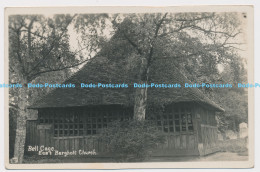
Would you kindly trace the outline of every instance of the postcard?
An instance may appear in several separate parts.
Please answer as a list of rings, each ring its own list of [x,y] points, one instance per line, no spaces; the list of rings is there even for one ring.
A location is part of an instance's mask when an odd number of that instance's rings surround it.
[[[0,89],[5,89],[5,148],[6,169],[120,169],[143,168],[254,168],[254,88],[260,87],[260,83],[254,83],[253,6],[239,6],[225,5],[223,6],[182,6],[160,7],[41,7],[10,7],[5,9],[5,83],[0,83]]]

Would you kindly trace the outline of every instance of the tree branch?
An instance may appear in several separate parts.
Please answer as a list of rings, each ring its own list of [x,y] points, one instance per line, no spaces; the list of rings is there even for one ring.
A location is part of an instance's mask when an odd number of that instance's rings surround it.
[[[113,20],[111,23],[117,28],[117,30],[122,32],[124,37],[125,37],[128,42],[135,48],[140,55],[142,55],[143,54],[141,50],[138,46],[138,45],[133,42],[127,35],[124,31],[120,29],[119,24],[116,23],[116,18],[119,16],[117,15]]]
[[[190,19],[176,19],[175,21],[187,22],[191,22],[205,19],[211,18],[215,15],[213,13],[212,15],[203,17],[196,18]]]
[[[41,38],[46,40],[48,38],[41,35],[36,32],[32,32],[30,31],[30,33]],[[21,30],[21,32],[29,32],[28,30]]]
[[[156,39],[158,36],[159,31],[162,25],[162,24],[164,21],[168,13],[165,13],[164,15],[158,24],[156,24],[156,28],[155,32],[154,37],[151,43],[151,46],[148,58],[148,67],[150,66],[152,59],[154,47],[154,43]]]
[[[214,30],[214,31],[210,29],[211,30],[208,30],[194,24],[190,24],[192,23],[190,22],[197,21],[213,17],[215,15],[213,14],[212,16],[208,16],[199,18],[191,19],[187,20],[189,19],[177,19],[174,21],[178,21],[182,22],[180,27],[179,28],[174,30],[171,32],[166,33],[159,35],[160,37],[167,36],[169,34],[181,31],[182,30],[187,28],[191,28],[192,29],[201,31],[205,33],[210,33],[215,34],[215,38],[216,36],[216,34],[220,34],[233,38],[237,36],[239,34],[241,34],[241,32],[238,32],[234,34],[230,34],[227,32],[220,31]],[[213,21],[214,26],[216,25]],[[186,23],[187,22],[189,23]],[[184,24],[185,23],[187,24]]]
[[[48,56],[53,49],[56,42],[57,41],[59,41],[65,33],[66,31],[66,29],[76,16],[77,15],[76,13],[66,25],[64,28],[63,32],[61,34],[56,41],[56,39],[53,40],[53,41],[50,48],[47,52],[47,53],[44,54],[42,59],[31,69],[32,70],[28,72],[28,76],[30,74],[35,70],[36,70],[37,67],[49,57],[50,56]]]
[[[234,38],[235,37],[239,34],[241,34],[241,32],[236,32],[238,33],[234,34],[233,35],[226,32],[218,31],[207,30],[201,27],[194,25],[190,25],[189,27],[193,29],[199,30],[204,32],[207,33],[216,33],[226,35],[226,36]]]
[[[33,80],[34,79],[38,76],[45,73],[59,71],[66,69],[73,68],[78,66],[88,61],[90,59],[87,59],[79,63],[73,65],[60,68],[56,69],[52,69],[38,72],[32,75],[29,79],[29,80]]]
[[[31,50],[32,52],[31,47],[32,47],[31,44],[32,44],[31,31],[33,24],[36,19],[36,17],[34,17],[30,22],[29,26],[28,27],[28,31],[27,35],[28,35],[27,39],[28,45],[28,57],[30,60],[32,56],[31,53],[32,55]],[[29,70],[29,66],[26,67],[25,65],[25,68],[26,72],[25,70],[26,74]],[[27,66],[28,64],[25,60],[25,63],[27,63]]]

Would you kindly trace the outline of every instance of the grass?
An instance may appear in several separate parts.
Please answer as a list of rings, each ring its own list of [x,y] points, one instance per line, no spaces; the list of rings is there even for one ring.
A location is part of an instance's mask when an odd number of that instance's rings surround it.
[[[248,156],[248,150],[247,146],[248,142],[247,140],[249,139],[245,138],[241,138],[243,139],[239,139],[229,140],[221,141],[219,145],[220,146],[220,150],[224,151],[225,152],[231,152],[236,153],[241,156]]]
[[[114,162],[112,158],[104,157],[86,157],[70,156],[66,157],[60,156],[51,156],[53,157],[45,156],[39,156],[35,155],[33,156],[26,156],[23,163],[25,164],[29,164],[46,163],[96,163],[105,162],[103,163],[110,162]]]

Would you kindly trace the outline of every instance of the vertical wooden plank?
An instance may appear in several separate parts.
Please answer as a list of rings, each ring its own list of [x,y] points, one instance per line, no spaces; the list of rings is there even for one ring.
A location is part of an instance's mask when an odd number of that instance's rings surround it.
[[[87,138],[85,137],[81,140],[80,144],[81,142],[80,146],[81,145],[80,149],[85,150],[86,150],[87,146],[86,144],[87,142]]]
[[[211,128],[211,139],[212,147],[216,147],[215,146],[216,143],[214,137],[215,136],[214,132],[214,128]]]
[[[82,138],[84,139],[79,139],[79,148],[77,149],[81,150],[84,150],[85,149],[84,146],[84,140],[86,139]]]
[[[48,143],[49,139],[48,141],[49,137],[48,139],[48,130],[44,129],[44,138],[45,136],[44,142],[44,146],[49,146]]]
[[[73,145],[72,147],[73,139],[75,138],[68,138],[67,140],[68,144],[67,142],[68,146],[68,151],[70,151],[71,153],[72,149]]]
[[[54,139],[54,146],[55,150],[58,150],[59,152],[59,139]]]
[[[191,149],[195,149],[197,147],[195,146],[196,142],[195,138],[196,136],[195,135],[191,135],[190,140],[190,145]]]
[[[197,141],[196,145],[197,144],[203,143],[202,139],[201,122],[202,115],[199,110],[198,108],[197,110],[195,105],[194,108],[194,112],[193,110],[194,116],[193,114],[194,118],[194,122],[193,124],[195,125],[194,130],[196,130],[196,143]]]
[[[78,151],[79,149],[79,141],[80,139],[79,138],[75,138],[74,143],[74,150]]]
[[[84,143],[83,147],[84,145],[84,150],[87,151],[89,147],[88,143],[89,145],[89,138],[90,137],[84,139]]]
[[[189,149],[194,149],[195,147],[195,136],[193,135],[189,135]]]
[[[31,135],[32,135],[31,130],[32,126],[31,128],[32,124],[31,121],[26,121],[26,145],[31,145],[32,144]]]
[[[184,134],[182,135],[181,136],[181,145],[182,149],[186,149],[186,135]]]
[[[35,130],[35,135],[37,135],[37,137],[35,138],[35,142],[38,146],[40,144],[39,139],[40,141],[40,133],[38,129],[37,131],[37,125],[39,124],[35,123],[35,127],[34,125],[35,129],[34,132]]]
[[[163,150],[167,150],[169,145],[169,138],[170,140],[169,135],[167,135],[166,138],[166,140],[164,144],[163,145]]]
[[[209,144],[208,139],[208,131],[206,127],[204,125],[203,129],[204,133],[204,139],[205,137],[204,142],[206,146],[207,149],[208,145],[208,142]]]
[[[37,145],[40,146],[40,130],[37,129],[37,125],[36,127],[36,132],[38,137],[36,141],[35,139]]]
[[[92,151],[94,148],[95,150],[97,145],[96,142],[96,138],[94,136],[93,138],[92,141],[93,139],[92,144]]]
[[[99,143],[97,138],[95,138],[94,141],[94,149],[97,151],[99,151]]]
[[[61,139],[59,139],[61,138],[57,139],[57,142],[59,151],[62,151]]]
[[[91,147],[90,151],[91,150],[95,149],[95,139],[96,138],[92,137]]]
[[[201,133],[200,131],[201,139],[201,143],[205,144],[205,139],[204,130],[203,126],[199,127],[201,128]],[[203,134],[204,137],[202,137]]]
[[[100,144],[100,152],[105,152],[106,148],[106,145],[103,139],[101,139],[99,140]]]
[[[53,130],[50,130],[50,143],[51,147],[54,147],[55,145],[53,135],[54,137],[53,132]]]
[[[88,139],[86,137],[82,139],[82,149],[86,150],[87,148],[87,143]]]
[[[172,149],[176,149],[175,143],[175,139],[176,139],[174,135],[173,134],[171,138],[172,142]]]
[[[74,138],[70,140],[70,143],[71,151],[74,151],[75,149],[75,140],[79,138]]]
[[[39,134],[40,140],[40,146],[46,145],[45,144],[45,130],[41,129],[39,130],[40,132],[40,136]]]
[[[99,153],[102,152],[102,143],[101,139],[96,140],[98,141],[98,151]],[[121,117],[121,116],[120,115],[120,117]]]
[[[48,132],[48,144],[51,148],[52,144],[52,137],[53,137],[52,133],[53,133],[52,129],[49,129]]]
[[[70,150],[69,145],[69,139],[65,138],[67,139],[64,139],[64,151],[69,151]]]
[[[34,141],[36,145],[39,145],[40,135],[38,130],[37,129],[37,124],[35,121],[34,130],[36,136],[35,139],[35,141]]]
[[[97,138],[95,138],[94,144],[94,148],[98,153],[99,151],[99,142]]]
[[[59,147],[60,151],[64,151],[64,146],[65,142],[64,144],[64,139],[59,139]]]
[[[175,146],[176,144],[176,149],[181,149],[180,143],[181,143],[180,139],[180,135],[176,135],[176,137],[175,142],[176,140]]]
[[[169,139],[168,142],[168,149],[173,149],[172,146],[173,146],[172,141],[172,135],[169,135],[168,138]]]
[[[92,136],[89,142],[89,150],[93,150],[94,148],[94,140]]]
[[[35,129],[36,131],[35,124],[36,126],[36,122],[31,122],[30,120],[29,124],[30,124],[29,130],[30,134],[29,138],[30,142],[29,144],[36,145],[36,140],[35,139],[37,138],[34,138],[38,136],[34,133],[36,133]]]
[[[32,134],[33,136],[33,129],[32,131],[33,123],[31,121],[27,121],[26,124],[26,141],[27,145],[33,145]]]
[[[50,147],[54,147],[54,140],[51,134],[50,139]]]
[[[105,144],[103,140],[104,139],[101,139],[99,140],[100,144],[100,152],[105,152]]]
[[[187,133],[186,138],[186,149],[189,149],[189,139],[190,135],[191,134]]]
[[[187,149],[190,150],[192,149],[191,143],[192,135],[190,134],[188,134],[186,140],[187,138]]]

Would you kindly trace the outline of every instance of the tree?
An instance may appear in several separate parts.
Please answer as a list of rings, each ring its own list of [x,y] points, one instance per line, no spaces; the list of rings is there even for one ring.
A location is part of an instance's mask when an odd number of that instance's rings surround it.
[[[44,16],[36,15],[14,15],[9,17],[9,71],[10,83],[20,83],[23,87],[19,89],[10,89],[10,107],[15,108],[18,112],[16,121],[16,133],[14,151],[14,160],[17,163],[22,163],[23,159],[26,130],[26,120],[29,112],[27,108],[32,99],[31,94],[36,93],[28,89],[27,84],[31,82],[39,81],[39,77],[45,78],[45,81],[51,81],[48,77],[48,73],[71,68],[84,62],[85,61],[79,62],[79,59],[76,58],[75,53],[70,51],[68,30],[68,27],[76,16],[64,15],[56,15],[52,18],[45,18]],[[60,73],[59,78],[65,78],[68,73]],[[61,74],[66,74],[62,77]]]
[[[238,131],[239,125],[242,122],[248,122],[248,96],[247,89],[239,88],[237,88],[237,84],[240,83],[247,83],[247,73],[244,67],[244,62],[242,58],[236,57],[237,58],[232,58],[228,64],[225,64],[225,69],[222,73],[221,71],[219,78],[221,78],[221,83],[228,83],[233,84],[233,88],[225,89],[216,89],[211,91],[215,93],[210,96],[217,102],[225,109],[225,113],[219,114],[218,116],[219,124],[218,122],[218,127],[219,131],[223,132],[228,129],[236,131]]]
[[[238,47],[236,46],[241,44],[235,40],[242,31],[239,26],[240,16],[235,13],[184,13],[170,14],[166,13],[164,14],[132,14],[120,15],[118,14],[111,17],[111,21],[116,34],[115,35],[126,40],[130,46],[134,49],[134,56],[139,58],[139,73],[138,75],[140,84],[148,84],[150,75],[149,72],[151,65],[161,58],[166,58],[170,61],[174,61],[174,67],[178,66],[179,70],[188,75],[191,80],[197,79],[200,77],[213,77],[210,75],[218,75],[218,72],[216,68],[217,65],[228,61],[236,56],[231,56]],[[136,89],[134,112],[134,119],[141,120],[145,119],[145,115],[147,98],[147,88]],[[201,70],[202,67],[205,71]]]
[[[25,128],[26,124],[26,120],[29,114],[28,105],[36,100],[43,95],[47,93],[49,89],[30,90],[26,87],[28,83],[44,83],[44,81],[50,83],[56,83],[59,81],[63,81],[70,76],[71,68],[76,68],[85,63],[97,53],[102,42],[102,39],[97,39],[95,34],[96,28],[104,28],[104,23],[100,22],[96,19],[101,19],[106,17],[106,14],[90,15],[55,15],[52,17],[47,17],[40,15],[15,15],[9,16],[9,77],[10,83],[19,83],[23,85],[23,87],[17,90],[11,88],[9,93],[10,97],[10,107],[18,111],[16,122],[16,133],[14,153],[14,162],[22,164],[24,152],[24,146],[26,134]],[[82,27],[82,23],[92,29],[87,29],[83,31],[85,37],[81,40],[86,44],[79,44],[77,50],[72,50],[69,42],[70,34],[68,33],[69,27],[74,26],[79,28]],[[89,30],[89,35],[87,35]]]

